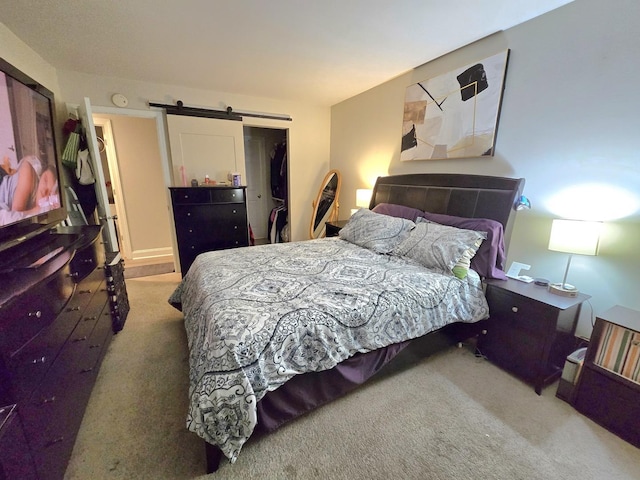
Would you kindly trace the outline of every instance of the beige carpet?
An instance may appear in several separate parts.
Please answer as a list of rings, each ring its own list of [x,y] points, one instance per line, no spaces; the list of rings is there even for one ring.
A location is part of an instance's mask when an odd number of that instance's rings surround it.
[[[224,463],[215,475],[204,476],[205,461],[202,441],[184,428],[187,402],[187,347],[180,314],[165,302],[180,278],[175,273],[126,280],[131,308],[124,330],[115,336],[101,368],[67,471],[66,479],[190,479],[194,478],[245,479],[550,479],[640,479],[640,450],[604,430],[555,397],[555,384],[537,396],[531,387],[474,355],[471,348],[451,349],[423,360],[406,356],[408,368],[399,368],[357,391],[294,422],[267,437],[252,439],[244,448],[236,464]]]

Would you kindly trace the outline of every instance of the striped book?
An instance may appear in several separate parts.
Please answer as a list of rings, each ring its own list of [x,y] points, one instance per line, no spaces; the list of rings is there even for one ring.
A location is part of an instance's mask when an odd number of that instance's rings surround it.
[[[632,336],[630,345],[622,371],[623,376],[630,379],[636,383],[640,383],[640,332],[635,332]]]
[[[615,373],[622,374],[627,355],[630,349],[633,336],[633,332],[623,327],[606,322],[604,326],[602,337],[597,351],[594,363]]]

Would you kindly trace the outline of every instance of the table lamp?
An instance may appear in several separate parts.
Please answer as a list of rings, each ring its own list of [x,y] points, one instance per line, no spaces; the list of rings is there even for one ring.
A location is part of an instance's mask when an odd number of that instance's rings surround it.
[[[356,206],[359,208],[369,208],[370,203],[372,194],[372,189],[356,189]]]
[[[372,193],[372,189],[356,189],[356,208],[351,210],[351,216],[360,209],[364,208],[368,209],[370,204]]]
[[[552,225],[548,248],[550,250],[568,253],[570,254],[568,260],[562,283],[554,283],[549,285],[549,291],[555,294],[572,297],[578,296],[578,289],[574,286],[566,283],[567,277],[573,254],[590,255],[597,255],[601,225],[601,222],[569,220],[554,219]]]

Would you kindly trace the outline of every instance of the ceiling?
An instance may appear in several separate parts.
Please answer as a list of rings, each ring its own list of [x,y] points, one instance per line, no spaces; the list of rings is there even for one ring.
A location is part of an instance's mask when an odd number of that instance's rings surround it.
[[[566,4],[571,0],[275,0],[181,0],[177,1],[137,0],[118,1],[90,0],[0,0],[0,21],[55,68],[128,79],[330,106],[382,83],[415,67],[493,33],[506,29]]]

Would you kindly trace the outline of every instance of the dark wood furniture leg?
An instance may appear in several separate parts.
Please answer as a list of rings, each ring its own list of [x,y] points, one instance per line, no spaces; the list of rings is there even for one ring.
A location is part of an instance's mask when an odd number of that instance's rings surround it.
[[[205,443],[206,461],[206,473],[208,474],[216,472],[218,469],[223,456],[223,454],[219,447],[211,444],[207,442],[203,442]]]

